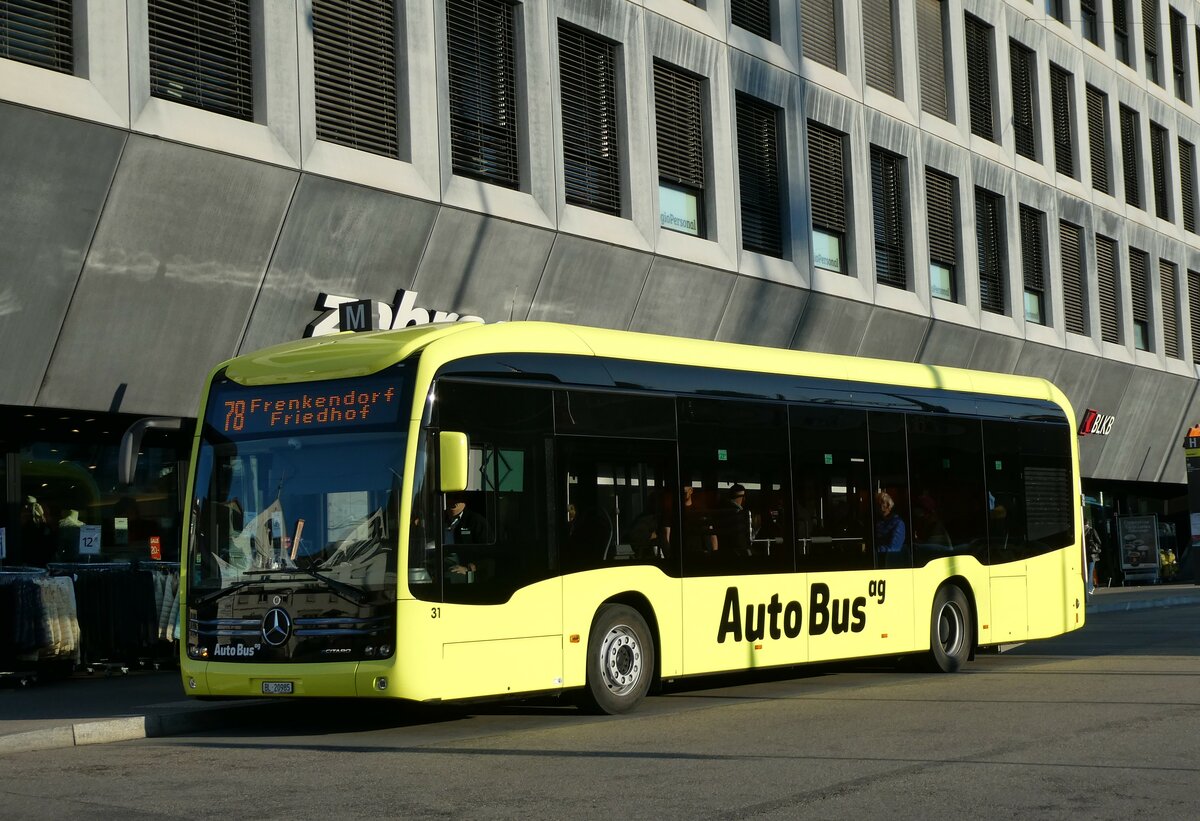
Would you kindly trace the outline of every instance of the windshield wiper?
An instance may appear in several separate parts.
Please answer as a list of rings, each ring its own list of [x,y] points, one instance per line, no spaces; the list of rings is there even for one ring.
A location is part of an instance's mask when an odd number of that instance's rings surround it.
[[[300,567],[298,566],[286,572],[299,572],[304,573],[326,584],[334,593],[355,604],[364,604],[369,597],[367,590],[333,578],[310,568]]]
[[[321,582],[337,595],[355,604],[362,605],[370,598],[367,590],[330,577],[308,568],[295,567],[284,570],[257,571],[264,577],[236,581],[224,588],[207,593],[189,602],[190,606],[200,606],[222,598],[250,585],[286,581],[288,579],[268,578],[275,574],[291,576],[298,572],[305,574]]]
[[[224,597],[238,590],[250,585],[259,583],[265,580],[261,579],[250,579],[233,582],[230,586],[207,593],[195,599],[194,601],[189,599],[188,605],[198,607]]]

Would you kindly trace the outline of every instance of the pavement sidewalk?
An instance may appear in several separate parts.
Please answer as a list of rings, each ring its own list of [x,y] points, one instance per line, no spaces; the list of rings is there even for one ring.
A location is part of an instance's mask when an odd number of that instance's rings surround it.
[[[111,742],[184,733],[233,725],[257,714],[280,700],[250,699],[208,702],[186,698],[178,670],[166,671],[132,671],[125,675],[74,675],[57,680],[41,681],[24,688],[0,687],[0,756],[26,751]],[[1200,586],[1185,584],[1098,589],[1087,605],[1088,614],[1200,604]]]

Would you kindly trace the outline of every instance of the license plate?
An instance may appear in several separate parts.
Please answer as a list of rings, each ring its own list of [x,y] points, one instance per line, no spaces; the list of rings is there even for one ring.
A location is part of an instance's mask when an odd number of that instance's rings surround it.
[[[293,682],[287,681],[264,681],[262,684],[262,694],[272,695],[293,694]]]

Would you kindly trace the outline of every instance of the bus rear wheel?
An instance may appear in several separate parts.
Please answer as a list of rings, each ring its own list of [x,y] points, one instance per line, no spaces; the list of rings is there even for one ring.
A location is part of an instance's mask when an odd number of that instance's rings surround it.
[[[948,584],[940,588],[934,598],[931,621],[931,647],[929,657],[929,666],[932,671],[950,673],[959,671],[970,656],[972,645],[971,637],[973,633],[970,610],[965,594],[956,585]]]
[[[628,712],[638,705],[649,690],[655,667],[655,649],[649,628],[640,613],[631,607],[619,604],[606,604],[599,609],[590,633],[587,654],[586,686],[581,705],[587,711],[613,715]]]

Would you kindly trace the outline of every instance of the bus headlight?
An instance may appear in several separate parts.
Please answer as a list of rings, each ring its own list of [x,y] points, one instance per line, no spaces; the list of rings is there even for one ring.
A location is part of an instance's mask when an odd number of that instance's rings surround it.
[[[384,644],[379,647],[379,657],[386,657],[390,656],[392,652],[392,647],[388,644]]]

